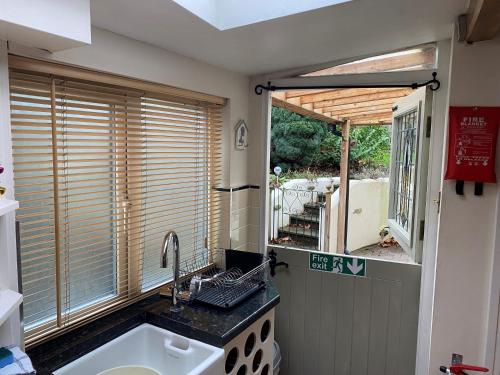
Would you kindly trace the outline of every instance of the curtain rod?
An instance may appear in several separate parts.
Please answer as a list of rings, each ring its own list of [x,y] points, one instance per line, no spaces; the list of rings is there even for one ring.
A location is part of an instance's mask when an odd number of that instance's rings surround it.
[[[363,88],[410,88],[415,89],[426,86],[430,86],[430,91],[437,91],[440,87],[440,81],[436,79],[437,73],[433,71],[432,75],[432,79],[422,83],[417,82],[408,84],[375,84],[353,85],[324,85],[302,86],[273,86],[269,80],[266,86],[260,84],[255,86],[254,90],[257,95],[261,95],[264,90],[271,91],[280,91],[300,89],[340,89]]]

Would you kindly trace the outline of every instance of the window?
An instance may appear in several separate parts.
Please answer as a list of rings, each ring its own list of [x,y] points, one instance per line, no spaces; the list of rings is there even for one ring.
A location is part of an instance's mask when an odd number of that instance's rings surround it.
[[[392,205],[391,219],[395,222],[400,229],[400,232],[404,234],[407,243],[410,243],[410,233],[412,228],[414,205],[415,176],[416,172],[417,148],[417,126],[418,122],[417,109],[415,108],[408,112],[395,118],[393,133],[394,150],[393,157],[393,181],[394,191],[391,198],[393,200]]]
[[[17,218],[20,224],[22,277],[24,294],[24,319],[28,344],[110,307],[126,303],[172,280],[172,269],[160,269],[159,253],[164,234],[170,228],[178,233],[181,246],[181,260],[206,254],[207,263],[209,251],[216,246],[217,234],[218,196],[213,187],[220,182],[221,104],[181,96],[142,90],[139,81],[123,79],[129,86],[104,84],[98,73],[93,73],[99,81],[83,80],[60,74],[48,74],[54,64],[40,63],[46,68],[35,72],[11,64],[10,79],[15,185],[16,197],[20,203]]]
[[[427,170],[430,140],[431,100],[432,96],[429,88],[421,88],[416,90],[408,96],[397,101],[394,106],[393,118],[390,172],[389,203],[388,221],[390,232],[414,262],[420,263],[422,259],[425,221],[425,208],[427,185]]]
[[[195,1],[187,0],[173,0],[179,5],[205,21],[219,30],[226,30],[270,20],[295,14],[299,14],[305,12],[350,1],[351,0],[322,0],[292,1],[286,2],[286,6],[279,1],[275,2],[238,1],[224,0],[199,0]]]

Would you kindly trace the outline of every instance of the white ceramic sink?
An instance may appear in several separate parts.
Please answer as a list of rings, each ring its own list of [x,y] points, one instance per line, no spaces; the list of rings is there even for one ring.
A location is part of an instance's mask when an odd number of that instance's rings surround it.
[[[114,374],[121,373],[129,375],[138,375],[158,373],[162,375],[194,375],[198,374],[211,375],[219,375],[224,373],[224,350],[201,342],[183,337],[166,330],[147,324],[143,324],[87,354],[54,372],[55,375],[81,375]],[[120,367],[122,371],[114,368]]]

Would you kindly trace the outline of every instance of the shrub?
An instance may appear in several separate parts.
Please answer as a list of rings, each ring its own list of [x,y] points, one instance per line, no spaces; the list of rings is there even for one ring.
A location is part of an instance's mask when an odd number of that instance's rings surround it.
[[[390,159],[390,147],[391,143],[390,128],[387,126],[363,126],[352,129],[351,134],[351,139],[353,144],[351,147],[351,160],[358,167],[363,165],[370,164],[375,167],[378,166],[388,167]]]
[[[298,115],[293,116],[283,113],[284,110],[277,108],[273,108],[273,120],[271,134],[271,167],[278,165],[285,171],[303,168],[309,166],[313,163],[315,156],[320,151],[320,146],[325,136],[327,127],[325,123],[318,121],[306,119]]]
[[[283,172],[298,170],[298,171],[310,168],[318,170],[334,170],[339,168],[341,145],[341,138],[329,131],[329,127],[327,123],[305,117],[281,108],[273,107],[272,112],[271,147],[271,169],[278,165],[282,168]],[[351,152],[351,169],[388,167],[390,155],[390,128],[386,126],[361,126],[363,127],[352,127],[350,136],[352,141]]]
[[[338,136],[328,132],[323,140],[318,151],[313,158],[313,162],[316,167],[325,168],[338,168],[340,164],[341,148],[341,138]]]

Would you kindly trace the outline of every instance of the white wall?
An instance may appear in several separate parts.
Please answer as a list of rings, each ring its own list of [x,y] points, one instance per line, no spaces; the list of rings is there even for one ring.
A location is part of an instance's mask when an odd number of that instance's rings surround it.
[[[388,218],[389,194],[389,178],[380,178],[375,180],[371,179],[352,181],[349,193],[349,211],[348,226],[349,230],[347,238],[347,242],[348,250],[352,251],[377,243],[380,239],[380,230],[381,226],[387,226]],[[337,207],[336,212],[339,212]]]
[[[376,244],[380,238],[380,227],[388,224],[389,181],[388,178],[380,178],[375,180],[371,179],[355,180],[350,180],[347,249],[350,251],[354,251],[370,245]],[[337,233],[339,194],[339,189],[332,195],[332,205],[330,225],[330,239],[329,252],[333,253],[337,253]]]
[[[465,196],[456,196],[453,181],[444,181],[442,189],[442,197],[437,259],[431,353],[430,373],[437,373],[439,365],[449,363],[452,353],[463,353],[465,362],[483,364],[486,350],[487,316],[489,304],[491,270],[497,214],[496,210],[499,191],[496,184],[485,184],[483,196],[474,197],[472,184],[466,183]],[[500,106],[500,38],[496,40],[469,45],[454,43],[452,53],[452,67],[450,81],[450,105]],[[499,164],[497,159],[497,175],[499,172]]]
[[[53,51],[90,43],[91,37],[90,0],[2,0],[0,11],[0,39],[17,42],[31,47],[42,48]]]

